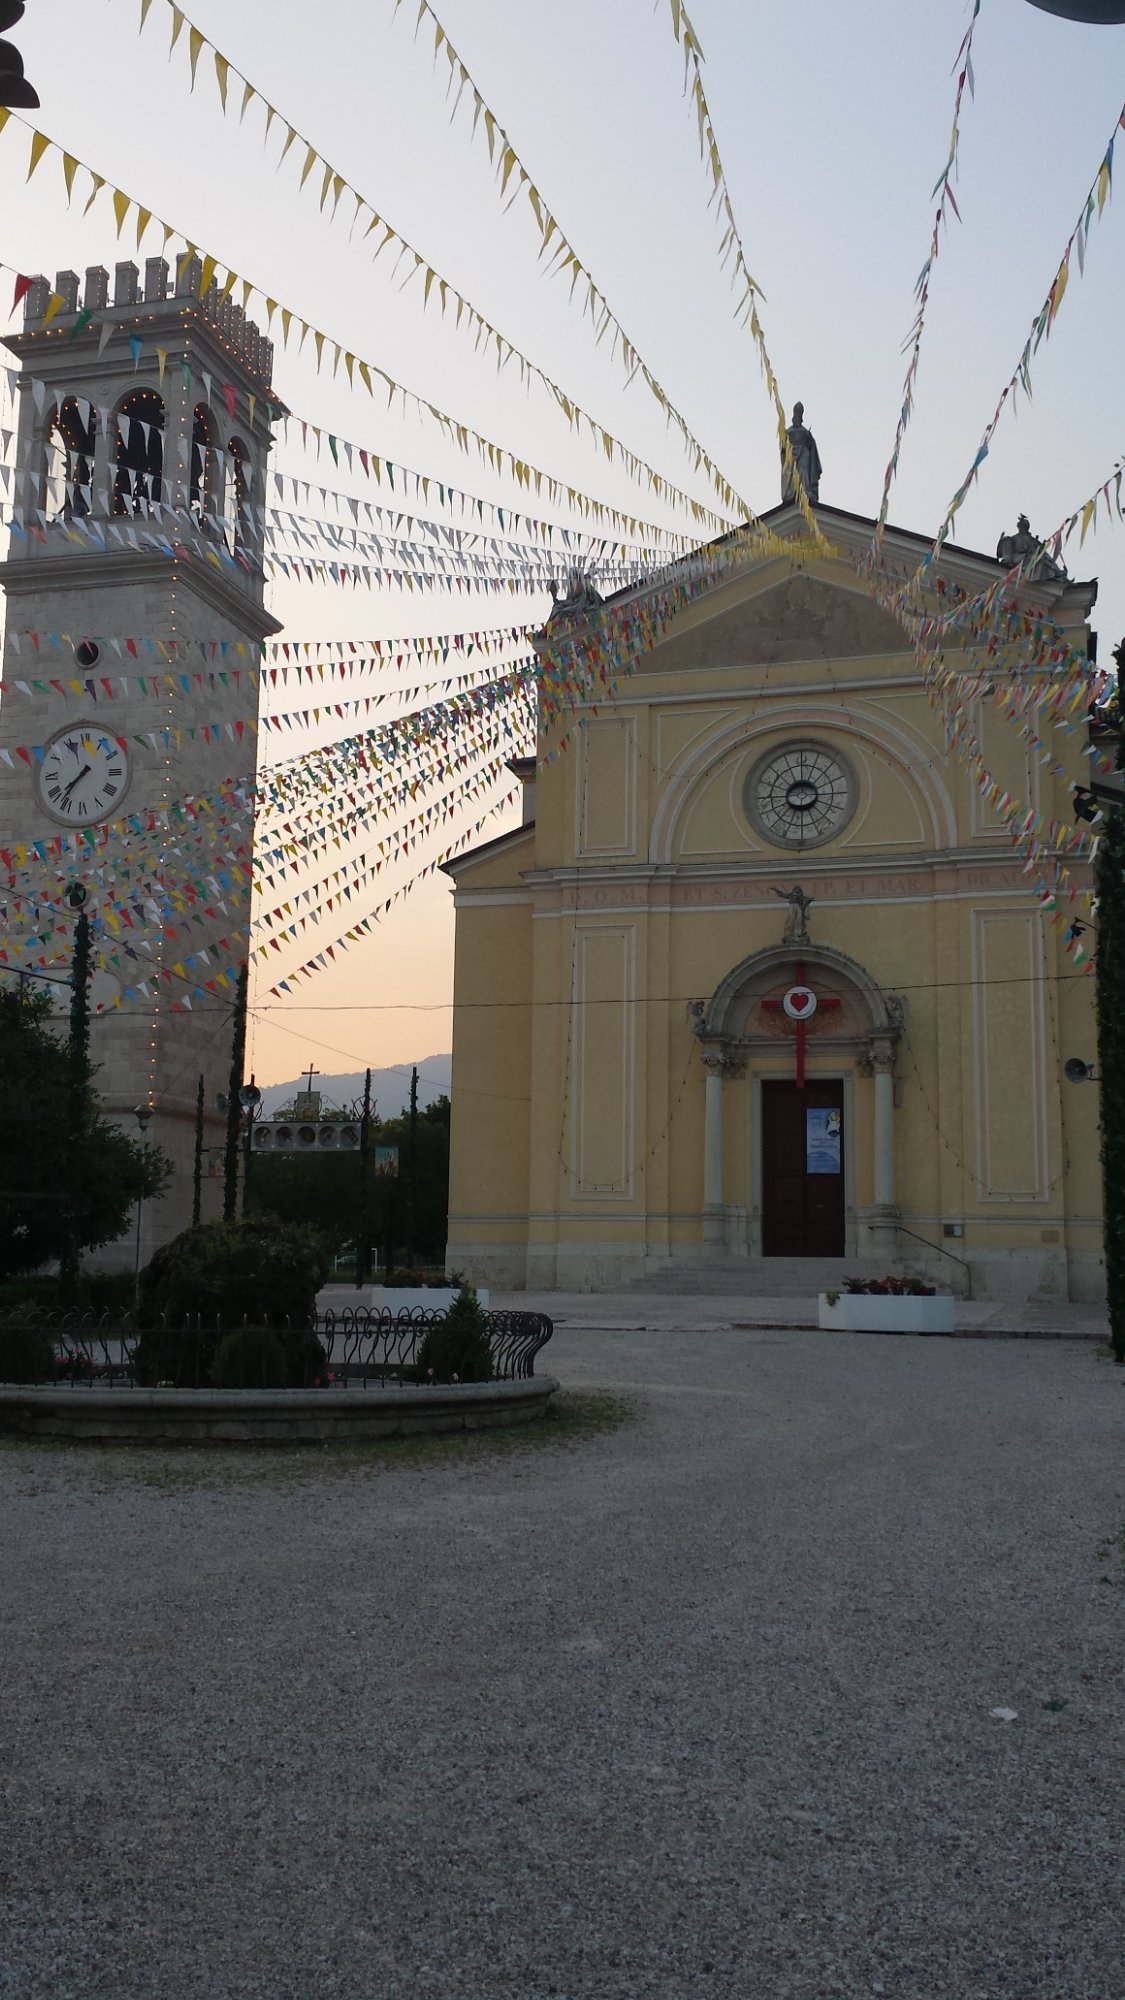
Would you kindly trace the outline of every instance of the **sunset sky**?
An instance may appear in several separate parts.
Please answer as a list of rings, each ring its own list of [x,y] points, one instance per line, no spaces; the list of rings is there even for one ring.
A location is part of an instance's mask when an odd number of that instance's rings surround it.
[[[934,186],[948,155],[956,50],[971,13],[961,0],[694,0],[708,94],[749,267],[765,293],[762,321],[787,408],[802,398],[823,459],[822,500],[874,516],[898,417],[915,280],[929,248]],[[168,0],[152,0],[142,36],[139,0],[31,0],[17,38],[44,105],[35,122],[78,158],[330,335],[497,442],[600,499],[682,531],[685,516],[641,490],[569,426],[545,393],[496,368],[362,237],[321,213],[312,183],[300,192],[300,146],[279,169],[279,126],[265,143],[261,106],[224,118],[206,55],[192,95],[185,35],[169,61]],[[749,335],[736,324],[667,0],[575,0],[563,11],[527,0],[440,0],[437,13],[527,168],[646,361],[736,489],[761,511],[780,497],[773,418]],[[545,276],[527,204],[507,208],[464,108],[452,119],[429,27],[415,39],[413,0],[325,0],[315,9],[286,0],[192,0],[187,14],[300,132],[506,335],[612,432],[702,502],[710,495],[651,398],[594,339],[561,278]],[[1047,291],[1114,127],[1125,91],[1125,30],[1072,27],[1018,0],[985,0],[974,41],[975,97],[963,105],[957,207],[935,269],[917,396],[889,514],[899,526],[934,534],[966,471]],[[1005,415],[981,478],[959,516],[957,539],[989,552],[1023,509],[1043,534],[1112,473],[1125,449],[1121,217],[1111,199],[1033,372],[1034,400]],[[440,872],[420,886],[341,962],[280,1001],[256,992],[249,1059],[260,1082],[293,1076],[311,1060],[324,1071],[406,1062],[449,1047],[452,941],[450,885]],[[275,387],[295,412],[395,462],[520,511],[563,520],[451,444],[438,428],[315,369],[312,346],[277,356]],[[330,642],[541,621],[550,603],[544,592],[446,597],[281,583],[268,596],[289,637]],[[135,255],[135,229],[118,247],[109,200],[69,208],[59,162],[48,158],[26,186],[27,134],[14,119],[0,137],[0,260],[30,274]],[[1103,660],[1125,629],[1125,581],[1106,525],[1066,557],[1074,575],[1099,575]],[[372,500],[386,495],[305,450],[294,425],[274,456],[276,469]],[[269,967],[274,979],[345,928],[336,912]],[[391,878],[403,884],[438,848],[421,848]],[[514,806],[491,818],[479,838],[492,838],[517,816]],[[488,809],[488,799],[450,823],[447,840]],[[334,720],[304,740],[325,743],[347,726]],[[265,747],[291,757],[292,734]],[[138,255],[160,250],[154,228]]]

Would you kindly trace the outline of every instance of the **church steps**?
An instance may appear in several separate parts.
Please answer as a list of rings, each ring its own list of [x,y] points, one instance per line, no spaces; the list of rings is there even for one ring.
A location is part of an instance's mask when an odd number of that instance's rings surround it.
[[[820,1292],[841,1289],[846,1278],[897,1275],[899,1271],[853,1259],[772,1257],[749,1259],[680,1259],[664,1261],[629,1286],[631,1295],[736,1296],[759,1298],[815,1298]]]

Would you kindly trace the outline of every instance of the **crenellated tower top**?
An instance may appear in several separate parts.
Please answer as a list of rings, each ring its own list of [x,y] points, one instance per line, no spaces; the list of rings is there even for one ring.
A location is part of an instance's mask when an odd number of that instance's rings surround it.
[[[57,347],[69,346],[72,363],[75,346],[88,328],[96,352],[105,351],[106,329],[144,336],[157,325],[166,330],[176,323],[218,346],[268,396],[272,383],[273,343],[213,280],[201,296],[202,263],[196,257],[179,261],[174,278],[167,259],[157,256],[147,259],[142,269],[135,261],[125,260],[115,264],[111,301],[109,272],[102,265],[87,268],[83,284],[75,271],[58,271],[53,287],[45,275],[34,277],[24,297],[23,333],[7,337],[5,344],[24,359],[29,335],[34,339],[37,358],[43,350],[43,334],[54,334]]]

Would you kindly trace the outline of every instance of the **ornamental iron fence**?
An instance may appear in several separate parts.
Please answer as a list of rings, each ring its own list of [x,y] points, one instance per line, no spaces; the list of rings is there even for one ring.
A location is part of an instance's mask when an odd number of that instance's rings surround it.
[[[0,1319],[0,1384],[8,1382],[124,1387],[213,1388],[212,1363],[223,1338],[234,1332],[273,1334],[286,1356],[286,1387],[365,1389],[418,1383],[418,1348],[427,1331],[447,1317],[441,1310],[414,1308],[396,1314],[385,1308],[315,1313],[307,1319],[266,1322],[247,1315],[236,1321],[194,1315],[174,1323],[163,1318],[138,1327],[129,1316],[72,1312],[23,1312]],[[536,1357],[553,1334],[553,1321],[544,1314],[517,1311],[485,1311],[493,1380],[512,1381],[533,1377]],[[244,1367],[253,1370],[253,1357],[247,1352]],[[258,1386],[228,1380],[226,1386]]]

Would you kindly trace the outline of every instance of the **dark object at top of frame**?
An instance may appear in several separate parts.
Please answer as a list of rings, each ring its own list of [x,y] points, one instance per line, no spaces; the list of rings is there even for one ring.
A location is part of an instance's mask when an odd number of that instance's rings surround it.
[[[1125,23],[1125,0],[1029,0],[1031,4],[1043,11],[1074,22],[1095,25],[1113,25]]]

